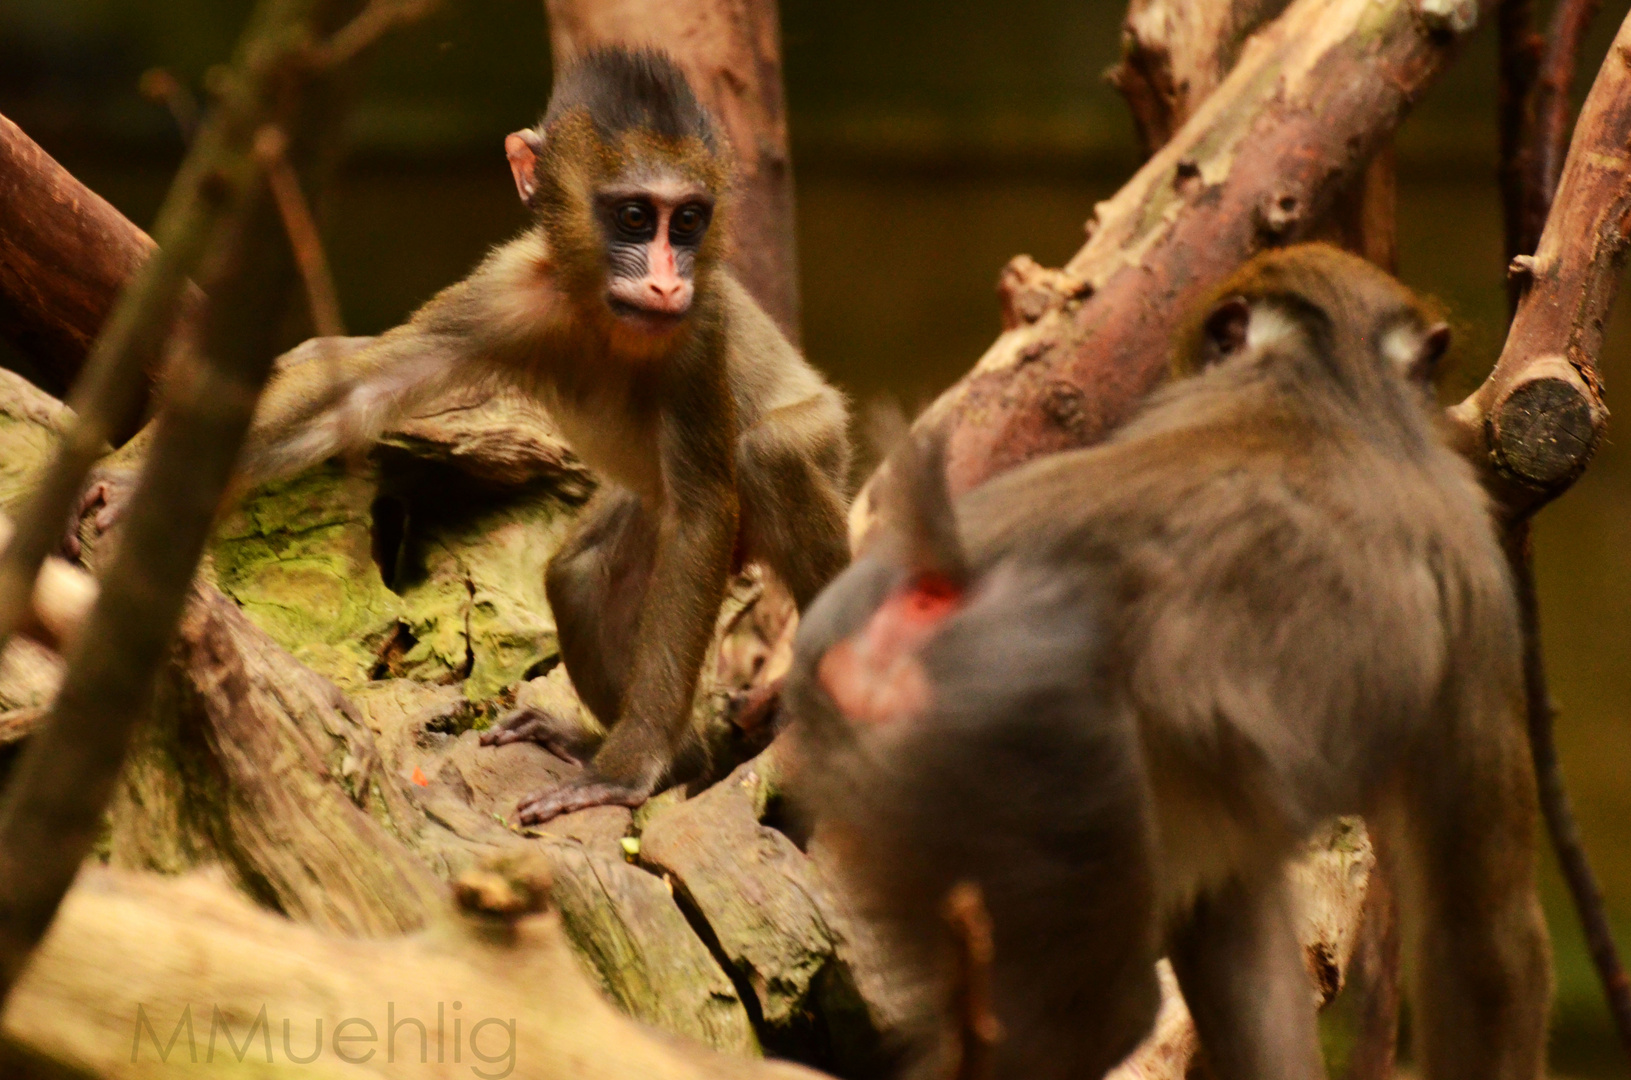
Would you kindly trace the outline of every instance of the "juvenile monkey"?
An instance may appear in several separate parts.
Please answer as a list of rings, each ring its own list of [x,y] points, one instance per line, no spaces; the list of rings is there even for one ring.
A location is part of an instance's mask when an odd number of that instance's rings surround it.
[[[322,362],[292,368],[271,385],[258,412],[243,466],[247,484],[291,473],[376,438],[389,424],[457,384],[514,385],[542,402],[576,452],[605,479],[548,568],[546,592],[557,623],[562,658],[577,692],[610,732],[580,777],[522,800],[518,816],[527,824],[596,804],[637,805],[652,793],[685,736],[693,694],[733,560],[766,563],[803,607],[847,562],[843,490],[849,465],[845,406],[723,265],[730,160],[712,122],[671,60],[659,53],[610,49],[590,53],[561,75],[542,123],[507,136],[505,146],[517,192],[534,217],[531,226],[392,330],[362,347],[333,350],[339,378]],[[490,744],[532,739],[565,754],[573,743],[552,717],[521,711],[483,739]]]
[[[1427,383],[1449,337],[1424,302],[1366,261],[1316,244],[1259,256],[1223,286],[1177,355],[1183,373],[1107,444],[1031,461],[950,502],[936,452],[908,444],[892,461],[884,533],[806,612],[785,693],[798,735],[799,785],[860,893],[938,986],[951,960],[937,911],[949,887],[964,879],[980,886],[994,926],[993,1008],[1007,1035],[995,1049],[993,1076],[1005,1079],[1102,1076],[1149,1031],[1158,995],[1151,965],[1168,954],[1218,1080],[1306,1080],[1322,1076],[1312,995],[1284,895],[1284,864],[1315,825],[1333,814],[1361,814],[1400,858],[1421,1068],[1431,1080],[1535,1080],[1543,1074],[1550,950],[1535,890],[1535,785],[1521,721],[1520,645],[1514,595],[1483,494],[1469,466],[1441,442]]]

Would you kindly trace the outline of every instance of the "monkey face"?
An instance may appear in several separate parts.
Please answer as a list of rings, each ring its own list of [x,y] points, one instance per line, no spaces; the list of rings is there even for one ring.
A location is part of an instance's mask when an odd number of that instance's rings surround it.
[[[676,176],[665,176],[640,183],[615,182],[602,186],[595,194],[595,218],[603,246],[606,271],[605,300],[615,317],[634,328],[660,334],[672,331],[690,310],[694,298],[697,257],[709,229],[714,207],[713,195],[698,184]]]
[[[659,349],[688,322],[697,298],[697,280],[720,254],[718,203],[729,177],[729,154],[695,132],[667,132],[636,126],[623,129],[598,121],[586,107],[566,111],[543,128],[514,132],[506,139],[506,151],[520,199],[532,210],[548,244],[557,278],[590,322],[609,327],[620,351]]]

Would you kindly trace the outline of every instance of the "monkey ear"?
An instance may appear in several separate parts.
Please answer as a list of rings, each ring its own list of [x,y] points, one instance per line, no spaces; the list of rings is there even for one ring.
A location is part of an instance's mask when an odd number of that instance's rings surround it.
[[[1252,311],[1247,300],[1240,296],[1231,296],[1218,303],[1203,324],[1205,352],[1204,365],[1208,366],[1233,354],[1245,345]]]
[[[1407,376],[1414,381],[1428,385],[1436,383],[1440,363],[1448,351],[1452,337],[1451,327],[1446,323],[1438,322],[1429,327],[1422,338],[1415,357],[1408,367]]]
[[[528,128],[513,132],[505,138],[505,150],[520,200],[530,207],[537,189],[536,168],[537,157],[543,146],[543,142],[536,130]]]

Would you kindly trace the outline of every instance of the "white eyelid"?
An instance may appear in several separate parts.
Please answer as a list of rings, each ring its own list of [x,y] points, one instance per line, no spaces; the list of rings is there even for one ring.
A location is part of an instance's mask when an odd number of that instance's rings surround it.
[[[1264,350],[1283,343],[1295,337],[1300,332],[1296,321],[1277,308],[1263,304],[1254,304],[1251,309],[1246,336],[1246,348],[1254,352]]]
[[[1387,331],[1380,342],[1380,350],[1385,360],[1397,370],[1408,374],[1413,371],[1421,357],[1425,341],[1425,333],[1407,324],[1400,324]]]

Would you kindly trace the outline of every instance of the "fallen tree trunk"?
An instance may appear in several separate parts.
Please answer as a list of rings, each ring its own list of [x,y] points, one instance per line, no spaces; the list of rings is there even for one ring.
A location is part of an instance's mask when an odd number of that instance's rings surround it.
[[[460,883],[461,911],[443,908],[426,932],[378,941],[335,937],[254,908],[220,882],[199,876],[171,879],[89,870],[65,902],[58,919],[0,1018],[8,1037],[111,1080],[172,1076],[188,1067],[237,1068],[264,1077],[525,1077],[531,1080],[594,1080],[598,1078],[789,1080],[817,1075],[799,1067],[733,1057],[660,1035],[617,1013],[595,992],[567,945],[560,914],[546,907],[548,875],[525,864],[515,870],[474,873]]]

